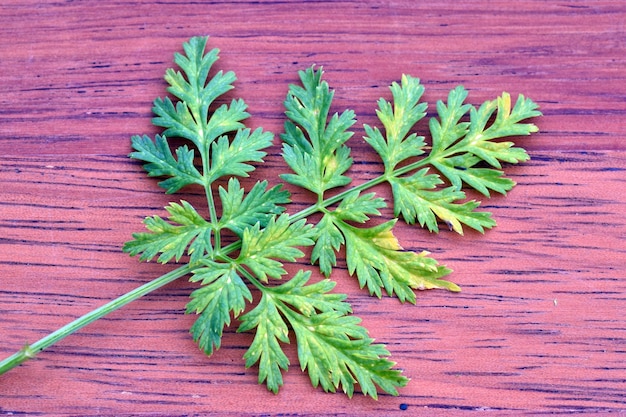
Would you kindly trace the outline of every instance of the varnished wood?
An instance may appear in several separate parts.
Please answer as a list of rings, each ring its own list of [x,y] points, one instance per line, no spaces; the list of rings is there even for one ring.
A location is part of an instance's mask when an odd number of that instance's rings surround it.
[[[323,64],[327,79],[336,92],[333,110],[355,109],[359,122],[350,143],[357,162],[352,172],[358,183],[381,171],[381,165],[363,143],[362,123],[375,124],[376,99],[389,96],[387,86],[404,72],[422,78],[430,107],[460,83],[470,91],[469,101],[476,105],[505,91],[527,95],[540,104],[545,117],[535,120],[541,132],[515,140],[530,151],[532,161],[507,169],[519,185],[507,198],[497,196],[483,203],[500,224],[484,235],[468,231],[464,237],[445,231],[436,236],[415,227],[398,227],[398,235],[405,249],[425,250],[456,271],[449,277],[464,289],[459,295],[438,291],[419,292],[416,306],[399,304],[394,298],[371,299],[346,272],[342,254],[335,278],[376,340],[386,344],[411,381],[398,397],[383,395],[377,402],[359,395],[351,400],[312,388],[298,367],[294,346],[286,347],[292,366],[278,396],[257,385],[256,368],[245,370],[242,356],[252,336],[226,329],[221,349],[208,359],[197,349],[187,332],[194,318],[182,314],[193,284],[181,279],[91,325],[0,378],[0,414],[143,415],[456,415],[488,410],[496,414],[519,415],[626,412],[626,220],[626,141],[626,5],[621,1],[380,1],[142,2],[4,0],[0,9],[0,353],[3,357],[111,299],[174,267],[140,263],[119,250],[147,215],[161,214],[167,202],[181,198],[201,202],[197,189],[167,197],[128,155],[130,135],[158,132],[150,123],[152,99],[164,94],[163,72],[172,65],[172,56],[191,35],[210,35],[209,46],[222,49],[216,69],[235,70],[239,80],[226,99],[243,97],[249,105],[249,125],[280,133],[283,124],[282,103],[289,83],[297,81],[297,70]],[[256,174],[276,183],[282,168],[278,143]],[[296,207],[309,197],[294,193]]]

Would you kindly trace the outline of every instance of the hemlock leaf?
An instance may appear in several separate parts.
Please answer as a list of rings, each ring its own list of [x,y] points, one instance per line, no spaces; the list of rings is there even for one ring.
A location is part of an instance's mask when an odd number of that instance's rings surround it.
[[[283,307],[282,311],[294,331],[298,347],[298,356],[302,371],[306,370],[314,387],[321,386],[325,392],[335,392],[340,387],[348,397],[352,397],[356,385],[358,384],[363,395],[368,395],[377,400],[377,386],[391,395],[398,395],[397,388],[405,386],[409,380],[401,374],[401,370],[392,369],[395,363],[385,358],[391,354],[382,344],[373,344],[374,340],[368,336],[366,329],[359,325],[361,321],[358,317],[346,315],[336,311],[330,311],[308,316],[297,314]]]
[[[385,165],[385,170],[390,173],[400,162],[411,157],[419,156],[424,153],[423,147],[425,146],[424,137],[409,133],[413,126],[426,115],[427,104],[419,102],[425,88],[420,84],[420,80],[407,75],[402,75],[401,86],[394,82],[390,87],[393,97],[393,105],[382,98],[378,102],[378,108],[376,112],[385,129],[386,139],[376,127],[372,128],[367,124],[363,126],[367,135],[364,139],[378,152]]]
[[[208,267],[196,269],[190,281],[202,281],[203,286],[191,293],[191,300],[187,305],[186,312],[199,315],[191,329],[193,339],[206,354],[210,355],[220,347],[223,328],[231,324],[231,314],[236,318],[245,310],[246,301],[252,301],[252,296],[249,290],[236,271],[236,266],[234,265],[211,262]]]
[[[155,101],[154,113],[158,116],[152,121],[155,125],[167,128],[164,134],[168,136],[178,135],[185,132],[190,126],[195,128],[196,135],[190,136],[181,136],[193,141],[202,152],[211,141],[228,131],[233,131],[244,126],[238,122],[248,117],[243,101],[233,101],[230,108],[236,110],[225,118],[223,114],[228,113],[227,105],[222,105],[216,113],[217,118],[212,118],[212,123],[208,123],[209,106],[219,97],[233,88],[232,84],[236,79],[235,74],[231,71],[224,73],[220,70],[209,79],[208,75],[214,63],[218,60],[219,50],[213,49],[205,54],[207,37],[195,37],[183,45],[185,56],[176,52],[174,61],[183,72],[170,69],[166,71],[165,80],[169,83],[168,91],[180,100],[176,107],[176,113],[172,113],[169,99]],[[179,127],[183,127],[183,132],[178,132]],[[166,107],[169,111],[161,112]],[[232,123],[223,123],[230,120]]]
[[[335,311],[343,314],[347,314],[352,312],[350,304],[343,301],[348,297],[343,294],[330,293],[337,284],[329,279],[325,279],[312,284],[306,285],[311,276],[311,272],[300,270],[288,281],[269,290],[274,297],[293,307],[303,315],[308,317],[313,315],[317,312],[326,312]]]
[[[257,328],[253,342],[244,356],[248,368],[259,362],[259,383],[266,382],[268,389],[276,393],[283,382],[281,370],[287,370],[289,362],[281,347],[279,342],[289,343],[288,328],[283,316],[279,311],[290,308],[285,304],[290,305],[306,316],[310,316],[319,311],[338,311],[346,314],[351,312],[349,304],[344,302],[346,295],[329,293],[336,284],[328,279],[311,285],[305,285],[311,277],[310,272],[298,271],[289,281],[281,285],[264,291],[260,302],[255,308],[241,317],[241,324],[237,331],[244,332]]]
[[[237,262],[248,267],[260,281],[267,282],[268,277],[278,279],[286,273],[278,259],[291,262],[305,255],[297,246],[309,246],[313,244],[311,226],[306,224],[304,219],[291,223],[289,215],[283,214],[276,218],[271,217],[266,227],[262,228],[259,223],[252,227],[244,230],[241,242],[241,250]]]
[[[295,174],[284,174],[280,177],[289,183],[303,187],[321,196],[327,190],[349,184],[351,179],[343,174],[353,165],[349,148],[343,144],[353,135],[347,130],[356,122],[353,110],[346,110],[340,116],[336,113],[328,119],[330,107],[334,93],[330,91],[327,83],[321,80],[323,72],[320,68],[317,72],[313,67],[299,73],[303,87],[291,85],[285,102],[286,114],[289,119],[285,123],[285,133],[280,136],[283,142],[283,158]]]
[[[258,384],[265,382],[269,390],[276,393],[283,384],[282,370],[287,371],[290,362],[278,342],[289,343],[288,327],[279,312],[270,295],[264,294],[259,303],[254,309],[241,316],[241,324],[237,331],[244,332],[256,328],[256,332],[252,342],[244,355],[246,369],[252,367],[255,363],[259,363]]]
[[[212,252],[211,235],[214,229],[213,225],[204,220],[188,202],[182,201],[180,205],[174,202],[165,208],[169,214],[170,223],[158,216],[147,217],[144,221],[145,226],[150,232],[133,234],[133,240],[125,243],[123,250],[133,256],[141,254],[140,260],[149,261],[159,253],[158,262],[165,263],[174,258],[177,263],[186,251],[191,256],[190,263],[194,263],[206,254]]]
[[[487,168],[475,167],[479,162],[479,158],[468,156],[464,157],[457,156],[446,158],[441,161],[434,161],[433,166],[437,168],[451,183],[456,189],[460,190],[465,183],[489,198],[491,190],[504,194],[512,189],[515,185],[514,181],[504,176],[503,172],[499,170]]]
[[[240,122],[250,116],[246,111],[247,106],[243,100],[232,99],[230,105],[224,104],[220,105],[211,115],[205,113],[211,103],[202,103],[203,97],[198,97],[192,102],[197,103],[196,108],[201,106],[202,110],[196,110],[187,102],[178,101],[175,105],[169,97],[164,99],[157,98],[154,102],[153,111],[157,116],[153,120],[154,125],[166,128],[162,135],[169,137],[179,137],[191,140],[203,156],[208,157],[210,144],[219,137],[227,133],[237,131],[245,126]]]
[[[506,194],[516,183],[503,175],[503,165],[528,160],[527,152],[500,138],[534,133],[538,128],[522,121],[540,115],[537,105],[520,94],[513,108],[507,92],[477,108],[465,102],[468,93],[461,85],[450,92],[446,102],[436,102],[437,117],[429,119],[431,143],[415,127],[426,116],[427,104],[420,102],[424,89],[419,79],[406,75],[390,87],[392,103],[380,98],[376,112],[382,128],[364,125],[365,140],[381,156],[385,172],[368,181],[325,197],[325,192],[351,183],[348,171],[353,162],[347,142],[356,119],[352,109],[330,115],[334,93],[322,78],[323,70],[312,67],[298,73],[302,85],[291,85],[286,98],[282,156],[292,172],[281,175],[282,180],[315,193],[317,201],[293,216],[283,213],[291,195],[279,185],[270,188],[267,181],[257,181],[248,192],[235,177],[246,177],[264,157],[274,135],[244,127],[248,106],[238,98],[222,104],[217,99],[233,88],[234,72],[212,72],[219,50],[206,51],[207,37],[194,37],[184,44],[184,54],[174,54],[179,70],[168,69],[165,77],[171,97],[155,99],[153,124],[165,130],[155,137],[133,136],[131,157],[142,161],[149,176],[166,178],[158,184],[171,194],[192,183],[203,187],[209,215],[206,220],[187,202],[169,203],[167,220],[155,215],[144,220],[148,232],[133,234],[133,240],[124,244],[124,250],[146,262],[156,257],[159,262],[179,261],[186,253],[189,264],[185,269],[201,287],[193,291],[185,311],[198,315],[190,333],[203,351],[210,355],[220,347],[224,328],[240,316],[239,332],[254,331],[254,338],[244,356],[246,368],[258,364],[258,381],[277,393],[290,362],[282,346],[291,342],[289,332],[293,330],[301,369],[308,372],[312,385],[333,392],[341,388],[351,398],[358,385],[362,393],[376,399],[379,389],[395,396],[408,381],[388,358],[389,351],[370,337],[343,294],[332,293],[335,283],[327,278],[308,285],[312,273],[300,271],[280,285],[268,285],[269,278],[282,279],[286,273],[284,262],[295,262],[305,254],[300,247],[313,245],[310,259],[328,277],[337,263],[337,252],[345,245],[347,269],[371,295],[382,297],[383,290],[403,302],[415,303],[415,289],[441,288],[459,292],[459,287],[441,278],[452,272],[424,252],[404,251],[392,230],[399,217],[437,233],[440,220],[462,235],[464,225],[482,232],[495,224],[489,213],[476,211],[480,202],[467,200],[462,188],[468,186],[487,196],[493,191]],[[377,225],[368,224],[371,216],[379,216],[387,203],[368,190],[386,181],[392,187],[394,218]],[[257,305],[246,312],[246,304],[253,300],[248,284],[262,295]],[[239,239],[223,247],[222,233],[232,231]],[[314,227],[305,222],[316,212],[322,217]],[[190,141],[172,150],[172,137]]]
[[[175,54],[175,61],[182,71],[167,70],[165,78],[169,85],[168,91],[181,101],[174,103],[169,97],[155,99],[153,107],[154,117],[153,124],[165,128],[163,135],[169,137],[178,137],[190,140],[195,146],[201,158],[203,170],[201,174],[204,183],[209,184],[224,176],[247,176],[254,168],[247,162],[261,162],[266,153],[260,150],[271,146],[273,135],[259,128],[252,132],[243,125],[242,121],[248,117],[247,106],[242,99],[234,99],[228,104],[219,105],[211,113],[211,107],[216,99],[233,88],[233,83],[236,79],[233,72],[224,73],[220,71],[209,78],[210,70],[218,58],[219,51],[215,48],[205,54],[207,38],[197,37],[184,44],[185,55]],[[181,148],[181,156],[193,157],[186,145]],[[234,138],[230,139],[227,134],[234,132]]]
[[[488,197],[491,190],[505,195],[516,183],[503,175],[501,162],[514,163],[528,160],[528,155],[522,148],[514,147],[513,143],[494,140],[513,135],[527,135],[538,130],[535,125],[519,122],[540,115],[535,104],[521,94],[512,110],[510,95],[504,92],[497,100],[484,102],[478,109],[464,102],[468,93],[461,85],[449,93],[447,103],[441,101],[437,103],[438,118],[430,118],[429,125],[433,144],[428,156],[418,161],[396,169],[397,165],[424,152],[424,140],[409,131],[424,115],[425,104],[419,102],[423,89],[418,79],[403,75],[402,85],[392,84],[393,105],[381,98],[377,112],[379,119],[385,128],[386,137],[376,128],[364,126],[367,135],[365,139],[380,155],[385,165],[385,178],[393,188],[395,216],[401,216],[410,224],[417,221],[431,231],[438,232],[437,217],[458,233],[463,233],[462,223],[482,232],[495,224],[490,214],[473,211],[480,205],[475,201],[463,201],[466,194],[460,191],[464,184]],[[453,185],[449,188],[440,188],[444,183],[437,173],[426,176],[425,164],[430,164]],[[403,175],[419,169],[420,171],[408,177]],[[480,165],[487,164],[491,169]]]
[[[287,370],[289,362],[278,342],[289,343],[287,322],[294,331],[298,347],[298,357],[302,371],[308,371],[313,386],[321,385],[324,390],[334,392],[340,387],[351,398],[356,385],[360,385],[362,393],[377,399],[377,385],[392,395],[397,395],[397,387],[405,386],[408,381],[399,370],[390,369],[396,364],[385,358],[390,355],[383,345],[373,343],[365,328],[359,325],[361,319],[349,315],[351,306],[343,301],[345,295],[329,293],[335,285],[332,281],[324,280],[312,285],[306,285],[311,273],[299,271],[291,280],[277,287],[264,289],[262,298],[257,307],[241,317],[242,323],[238,331],[246,331],[257,328],[253,342],[245,355],[247,368],[259,362],[259,382],[266,381],[269,390],[276,392],[282,383],[281,370]]]
[[[331,214],[325,214],[320,221],[313,229],[315,233],[314,238],[315,244],[311,256],[311,264],[318,263],[321,272],[327,277],[331,274],[333,268],[337,263],[336,254],[345,242],[343,235],[339,229],[335,225]]]
[[[363,223],[367,221],[371,215],[380,216],[380,212],[378,209],[386,207],[384,199],[376,197],[375,193],[361,194],[353,191],[345,196],[341,201],[338,206],[333,212],[334,216],[345,221],[351,221],[361,223]]]
[[[280,184],[268,189],[268,181],[257,182],[249,192],[244,196],[245,191],[236,178],[231,178],[228,183],[228,188],[219,187],[219,193],[223,211],[219,222],[220,228],[226,228],[231,230],[241,237],[243,230],[256,224],[259,223],[261,227],[265,227],[274,215],[282,213],[285,208],[281,205],[288,203],[290,195],[288,191],[284,190]]]
[[[206,150],[218,138],[230,132],[236,132],[244,128],[242,121],[250,116],[246,111],[247,106],[243,100],[239,99],[233,99],[229,105],[224,104],[220,106],[212,113],[203,133],[203,138],[202,142]]]
[[[463,103],[468,92],[460,86],[450,92],[447,105],[438,101],[437,108],[440,121],[433,117],[430,121],[430,128],[433,140],[431,155],[434,164],[437,168],[445,164],[460,168],[460,170],[471,168],[480,162],[484,162],[499,170],[502,168],[501,162],[513,164],[530,159],[528,155],[522,148],[514,147],[513,142],[499,142],[493,140],[514,135],[527,135],[538,130],[534,124],[518,123],[522,120],[540,115],[536,104],[520,95],[512,111],[510,107],[510,94],[504,93],[496,100],[484,102],[478,109]],[[469,122],[458,121],[469,112]],[[484,185],[479,185],[478,191],[484,192]],[[496,116],[492,124],[488,125],[495,112]],[[458,188],[458,178],[452,179]],[[479,181],[480,176],[475,176],[474,181]],[[486,171],[489,175],[493,175],[493,171]]]
[[[208,106],[219,96],[233,88],[232,84],[236,78],[233,72],[224,73],[220,71],[209,80],[209,72],[212,66],[218,59],[219,50],[215,48],[205,53],[208,37],[194,37],[182,45],[186,54],[174,53],[174,62],[184,71],[184,76],[178,71],[167,69],[165,78],[170,85],[167,91],[191,106],[208,112]],[[204,119],[206,119],[206,113],[204,113]]]
[[[200,129],[200,125],[197,124],[188,107],[182,102],[173,103],[168,96],[164,99],[158,98],[154,100],[152,111],[157,117],[153,118],[153,125],[160,126],[166,128],[161,135],[171,137],[180,137],[192,141],[194,145],[200,149],[202,143],[203,135]]]
[[[429,121],[430,132],[432,137],[432,146],[431,153],[436,155],[443,152],[458,140],[465,136],[469,129],[469,123],[466,121],[461,122],[461,118],[473,107],[469,104],[465,104],[464,102],[468,94],[463,86],[459,86],[449,92],[447,104],[442,101],[438,101],[436,105],[437,112],[439,119],[433,117]]]
[[[132,136],[132,146],[135,151],[130,154],[132,158],[145,161],[144,168],[151,177],[167,176],[172,177],[158,183],[161,187],[166,189],[167,194],[173,193],[185,186],[191,184],[196,184],[203,185],[204,181],[202,175],[196,168],[194,164],[194,151],[185,145],[176,149],[176,159],[172,153],[170,147],[165,136],[156,135],[154,141],[144,134],[144,136]]]
[[[454,187],[449,187],[441,189],[436,189],[437,185],[442,183],[440,177],[434,174],[428,174],[428,168],[424,168],[410,177],[390,178],[394,200],[394,212],[397,217],[401,215],[408,224],[413,224],[416,220],[421,226],[425,226],[432,232],[439,232],[437,217],[445,222],[450,228],[459,234],[463,234],[462,223],[480,232],[484,232],[484,229],[495,226],[495,221],[491,218],[491,213],[474,211],[480,204],[473,200],[462,203],[457,203],[465,199],[465,194]]]
[[[413,252],[403,251],[392,231],[396,220],[392,220],[370,228],[358,228],[339,221],[335,223],[342,232],[346,241],[346,255],[348,270],[351,275],[356,274],[362,289],[366,285],[371,295],[382,296],[381,288],[385,290],[389,296],[396,295],[401,302],[415,303],[415,294],[413,289],[420,289],[445,288],[452,291],[460,291],[459,287],[453,283],[439,279],[452,272],[428,256],[428,252],[424,251],[418,254]]]
[[[262,162],[266,153],[260,150],[266,148],[272,145],[273,135],[268,132],[264,132],[259,128],[250,134],[250,129],[242,129],[238,130],[232,142],[225,136],[220,137],[217,141],[212,143],[210,169],[208,174],[209,182],[225,176],[231,175],[247,177],[249,172],[253,171],[254,167],[246,162]]]
[[[370,215],[381,215],[378,209],[386,206],[384,199],[375,197],[374,193],[361,195],[357,192],[351,192],[343,199],[335,210],[324,215],[321,220],[314,228],[315,234],[313,240],[316,242],[311,255],[311,263],[318,263],[321,272],[328,277],[331,273],[333,268],[336,264],[336,253],[345,242],[343,234],[335,224],[333,219],[363,223],[367,221]]]

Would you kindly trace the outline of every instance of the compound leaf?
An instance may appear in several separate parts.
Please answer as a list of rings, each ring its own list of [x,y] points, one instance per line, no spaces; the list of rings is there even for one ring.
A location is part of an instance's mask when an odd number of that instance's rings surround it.
[[[323,71],[312,68],[299,72],[302,86],[291,85],[285,102],[286,114],[289,120],[285,122],[285,133],[280,136],[283,142],[283,158],[294,173],[281,175],[282,179],[290,183],[307,189],[321,196],[326,190],[349,184],[351,179],[343,174],[353,165],[349,148],[343,144],[354,134],[347,130],[356,122],[353,110],[346,110],[341,115],[335,114],[329,119],[329,111],[334,92],[330,91],[327,83],[321,80]]]
[[[484,102],[478,109],[464,102],[468,92],[460,85],[449,93],[447,105],[440,101],[437,105],[439,120],[432,118],[429,123],[433,142],[430,156],[431,162],[459,190],[464,183],[487,196],[490,189],[504,194],[515,185],[513,181],[504,177],[502,170],[502,162],[513,164],[530,159],[524,149],[514,146],[513,142],[495,140],[514,135],[527,135],[538,130],[534,124],[519,123],[520,121],[541,115],[536,104],[520,95],[512,111],[510,95],[505,92],[496,100]],[[475,165],[485,163],[496,169],[486,169]],[[469,113],[469,122],[460,120]]]
[[[136,150],[129,155],[132,158],[145,161],[144,168],[150,177],[157,177],[166,176],[171,177],[166,180],[159,182],[159,186],[166,189],[166,193],[173,193],[185,186],[191,184],[196,184],[203,185],[204,181],[202,175],[197,169],[194,164],[194,151],[185,145],[176,149],[176,159],[172,153],[170,147],[165,136],[156,135],[154,141],[146,135],[132,137],[132,147]]]
[[[202,281],[202,287],[193,291],[186,310],[187,313],[194,313],[199,315],[191,329],[193,339],[204,352],[209,355],[220,347],[224,327],[231,324],[231,313],[236,318],[245,309],[246,301],[252,301],[252,295],[247,287],[236,271],[236,266],[229,264],[221,264],[214,262],[208,262],[207,267],[195,269],[191,281]]]
[[[370,228],[359,228],[340,222],[336,222],[346,239],[346,256],[349,274],[356,274],[361,287],[367,286],[369,293],[381,298],[383,288],[389,296],[396,295],[401,302],[415,302],[415,296],[414,289],[445,288],[452,291],[459,291],[458,285],[439,279],[451,272],[433,259],[429,257],[427,252],[416,253],[408,251],[403,251],[392,231],[395,219]]]
[[[243,235],[243,230],[256,224],[259,223],[260,227],[265,227],[274,215],[282,213],[285,208],[281,205],[288,203],[290,195],[288,191],[284,190],[280,184],[269,189],[267,181],[257,182],[246,195],[237,178],[230,178],[227,189],[220,187],[219,192],[223,212],[219,222],[220,228],[226,228],[231,230],[239,236]]]
[[[188,202],[182,200],[181,204],[171,203],[166,209],[170,215],[168,222],[158,216],[147,217],[144,221],[146,227],[150,232],[137,233],[133,234],[133,240],[125,243],[123,250],[133,256],[140,254],[140,260],[149,261],[159,253],[158,262],[165,263],[174,258],[178,262],[186,250],[191,257],[190,262],[194,262],[212,252],[211,235],[214,229],[213,225],[204,220]]]
[[[255,169],[249,162],[261,162],[266,153],[260,150],[267,148],[272,145],[273,134],[264,131],[260,128],[251,133],[250,129],[239,129],[231,142],[226,136],[220,137],[217,141],[213,142],[211,150],[211,160],[210,169],[208,175],[208,181],[211,182],[221,177],[228,176],[236,176],[247,177],[249,172]]]
[[[313,244],[311,226],[306,224],[305,219],[291,223],[289,215],[283,214],[276,218],[271,217],[266,227],[261,228],[260,223],[243,231],[241,250],[237,262],[248,267],[260,281],[266,282],[268,277],[277,279],[286,273],[280,260],[292,262],[305,255],[297,246],[309,246]]]
[[[399,217],[437,233],[441,221],[460,234],[466,226],[482,232],[496,224],[489,213],[478,211],[479,201],[467,200],[463,187],[470,187],[488,197],[491,192],[506,194],[516,183],[503,175],[503,165],[529,160],[525,150],[502,138],[533,133],[538,127],[524,120],[541,115],[536,104],[521,95],[513,106],[508,92],[477,107],[465,103],[468,93],[461,85],[450,92],[446,102],[436,102],[436,117],[429,118],[430,141],[418,133],[419,123],[427,115],[427,105],[421,101],[425,89],[419,79],[406,75],[390,85],[391,102],[379,98],[376,113],[382,127],[364,125],[365,141],[380,155],[385,173],[326,198],[326,191],[352,183],[347,173],[353,162],[347,142],[356,119],[353,110],[330,114],[334,93],[322,79],[323,71],[314,67],[299,72],[300,85],[291,85],[284,103],[286,118],[282,139],[282,156],[291,171],[280,176],[284,181],[316,193],[317,201],[293,216],[283,213],[291,195],[280,186],[269,187],[268,181],[257,181],[247,193],[236,177],[247,177],[264,156],[273,139],[272,133],[245,128],[243,121],[249,117],[245,101],[236,99],[221,103],[217,100],[234,87],[234,72],[211,71],[219,56],[218,49],[206,50],[207,37],[194,37],[183,45],[184,53],[174,55],[178,70],[166,70],[169,97],[155,99],[153,124],[165,129],[159,136],[133,136],[131,157],[142,161],[150,177],[166,177],[158,184],[171,194],[193,183],[203,188],[207,199],[207,221],[187,201],[167,205],[168,218],[153,216],[143,220],[148,232],[136,233],[123,250],[147,262],[156,257],[159,262],[179,261],[186,254],[189,264],[175,273],[191,272],[199,288],[193,291],[185,311],[198,315],[190,331],[201,349],[209,355],[220,347],[224,329],[240,316],[239,332],[255,331],[244,357],[247,368],[259,364],[258,380],[276,393],[283,384],[283,374],[290,362],[282,347],[295,338],[301,370],[308,372],[312,385],[334,393],[341,388],[350,398],[357,389],[376,400],[379,389],[395,396],[408,380],[394,365],[385,346],[374,342],[351,309],[345,295],[332,293],[336,283],[326,278],[310,284],[311,273],[300,271],[280,285],[267,285],[270,278],[281,280],[288,270],[282,262],[295,262],[305,254],[300,247],[313,245],[310,258],[327,278],[337,263],[337,252],[345,246],[347,269],[370,294],[395,296],[402,302],[416,303],[415,290],[438,288],[459,291],[459,287],[441,278],[452,272],[426,253],[403,250],[392,230]],[[394,219],[372,226],[366,224],[386,207],[385,200],[368,191],[385,181],[392,186]],[[248,284],[262,294],[258,304],[245,313],[246,305],[253,300]],[[314,228],[305,222],[315,213],[322,215]],[[191,141],[172,150],[172,138]],[[230,236],[232,231],[239,238],[226,244]]]
[[[424,154],[424,137],[409,133],[413,126],[426,115],[427,104],[419,101],[424,91],[419,79],[406,75],[402,75],[401,84],[394,82],[390,87],[393,97],[393,105],[382,98],[378,101],[378,108],[376,112],[385,129],[385,137],[377,128],[364,125],[366,133],[365,139],[379,154],[384,163],[386,172],[390,172],[401,162],[409,158]]]
[[[439,232],[437,217],[447,224],[450,228],[458,233],[463,234],[463,224],[468,226],[480,232],[484,232],[484,228],[492,228],[496,224],[490,214],[492,213],[476,211],[479,203],[473,200],[462,203],[456,203],[465,199],[465,194],[454,187],[449,187],[441,189],[435,189],[437,185],[441,183],[439,176],[434,174],[427,174],[428,168],[424,168],[410,177],[392,178],[389,181],[392,187],[394,202],[394,209],[396,216],[402,215],[405,221],[411,225],[417,221],[422,226],[426,226],[431,232]]]

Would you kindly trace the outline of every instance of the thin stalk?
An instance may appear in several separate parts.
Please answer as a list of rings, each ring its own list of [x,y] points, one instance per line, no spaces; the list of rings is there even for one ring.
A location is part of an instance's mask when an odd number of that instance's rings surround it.
[[[213,191],[210,183],[204,186],[210,215],[210,222],[215,225],[218,224],[219,220],[213,195]],[[219,229],[216,229],[214,235],[214,240],[213,244],[214,246],[214,250],[221,250],[221,237]]]
[[[417,170],[417,169],[429,164],[432,158],[430,154],[429,156],[423,158],[415,162],[394,170],[390,175],[390,177],[398,177],[413,171]]]
[[[322,210],[324,208],[337,203],[341,201],[349,194],[356,191],[361,192],[385,182],[392,177],[397,177],[417,169],[430,163],[430,156],[409,165],[396,169],[389,173],[382,174],[357,186],[352,187],[334,196],[317,203],[291,216],[291,220],[294,222],[307,217]]]
[[[291,216],[291,221],[294,222],[309,216],[320,211],[324,208],[341,201],[349,194],[356,191],[361,192],[382,183],[387,179],[385,175],[382,175],[359,185],[349,188],[349,189],[309,207]]]
[[[268,289],[268,287],[267,287],[261,283],[258,279],[247,270],[241,266],[237,266],[237,272],[247,279],[255,287],[262,293],[264,294]]]
[[[31,358],[35,357],[36,354],[68,336],[85,326],[93,322],[137,299],[191,272],[193,267],[189,265],[185,265],[163,275],[129,292],[82,316],[62,327],[30,345],[26,345],[19,351],[0,362],[0,375],[10,370]]]

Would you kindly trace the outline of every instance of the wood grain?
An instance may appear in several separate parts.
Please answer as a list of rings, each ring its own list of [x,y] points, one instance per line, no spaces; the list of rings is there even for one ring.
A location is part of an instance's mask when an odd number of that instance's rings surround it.
[[[297,70],[323,64],[327,79],[336,92],[333,110],[355,109],[359,122],[350,143],[358,163],[352,171],[357,183],[372,177],[382,168],[362,140],[362,123],[375,125],[376,99],[389,96],[387,86],[404,72],[422,78],[430,107],[460,83],[470,91],[469,101],[476,105],[505,91],[527,95],[541,105],[540,133],[516,140],[530,151],[532,161],[508,170],[519,185],[508,197],[495,197],[483,203],[500,224],[484,235],[468,232],[464,237],[445,231],[436,236],[415,227],[399,228],[398,235],[405,249],[426,249],[456,272],[450,277],[464,289],[459,295],[436,290],[418,293],[417,305],[402,305],[392,298],[371,299],[346,272],[342,254],[335,279],[377,341],[386,343],[399,367],[413,380],[395,397],[384,395],[376,402],[358,395],[352,399],[315,390],[298,367],[293,345],[287,349],[292,365],[278,396],[257,385],[256,368],[245,370],[242,356],[252,336],[235,332],[237,323],[226,330],[221,349],[209,359],[197,349],[187,332],[194,318],[182,314],[193,284],[181,279],[91,325],[0,378],[0,415],[294,415],[462,415],[489,411],[494,415],[603,414],[626,413],[626,218],[626,141],[626,5],[621,1],[358,1],[55,1],[5,0],[0,7],[0,354],[7,355],[77,317],[174,267],[141,263],[120,252],[121,244],[142,228],[142,217],[163,213],[162,207],[176,197],[201,202],[197,189],[167,197],[128,155],[130,135],[158,132],[150,123],[152,99],[164,94],[163,72],[172,65],[172,56],[191,35],[211,35],[209,46],[222,49],[217,68],[237,72],[236,88],[225,100],[241,96],[249,105],[250,123],[280,134],[284,120],[282,104],[289,83],[297,82]],[[258,174],[277,184],[282,167],[277,143]],[[310,197],[296,192],[294,211]]]

